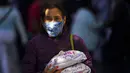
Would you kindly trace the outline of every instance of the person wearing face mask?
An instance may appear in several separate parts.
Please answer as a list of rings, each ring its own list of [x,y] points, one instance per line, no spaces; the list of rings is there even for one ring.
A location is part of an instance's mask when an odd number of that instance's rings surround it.
[[[66,14],[63,7],[59,4],[45,4],[43,8],[41,10],[41,24],[42,22],[41,29],[41,33],[32,38],[33,39],[28,42],[26,52],[23,61],[23,73],[61,73],[62,69],[61,70],[57,70],[58,67],[52,68],[54,69],[49,70],[47,66],[46,70],[45,68],[51,59],[53,57],[57,54],[62,50],[64,51],[71,50],[72,50],[71,47],[72,45],[70,41],[70,34],[67,26],[68,22]],[[85,53],[87,57],[87,61],[84,63],[92,69],[92,73],[94,73],[92,66],[92,59],[85,45],[84,44],[83,40],[79,37],[75,35],[72,35],[73,40],[71,40],[74,44],[75,50],[77,50],[81,51]],[[48,66],[51,67],[51,66],[52,65]]]

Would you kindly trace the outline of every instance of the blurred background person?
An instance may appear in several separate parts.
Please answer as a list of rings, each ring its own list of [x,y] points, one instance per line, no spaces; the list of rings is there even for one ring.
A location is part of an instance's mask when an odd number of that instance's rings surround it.
[[[96,19],[95,15],[96,17],[96,12],[94,11],[92,7],[91,0],[89,0],[85,2],[85,0],[84,0],[80,6],[77,10],[73,18],[71,19],[73,19],[72,24],[72,28],[71,33],[74,34],[78,35],[79,36],[84,40],[86,45],[91,53],[95,50],[98,44],[99,38],[100,37],[98,31],[98,30],[101,26],[101,25],[96,23]]]
[[[91,0],[92,2],[91,1],[92,5],[92,8],[94,8],[96,12],[97,12],[96,17],[98,23],[102,24],[108,19],[110,12],[111,8],[112,0]]]
[[[62,1],[64,8],[65,6],[65,9],[67,13],[67,15],[69,19],[68,23],[69,22],[68,28],[69,27],[70,27],[69,30],[71,33],[71,29],[70,31],[73,20],[75,14],[78,8],[79,9],[84,3],[84,1],[87,5],[88,1],[87,4],[85,0],[63,0],[63,3]]]
[[[96,18],[97,24],[98,24],[102,25],[98,31],[99,31],[100,36],[99,40],[101,41],[98,42],[97,49],[95,49],[93,56],[95,61],[99,63],[102,63],[102,49],[104,48],[102,48],[104,45],[109,39],[110,35],[112,31],[111,32],[111,28],[106,27],[108,28],[104,27],[104,25],[109,18],[110,14],[110,13],[112,10],[113,1],[111,0],[92,0],[92,7],[96,12]]]
[[[12,7],[8,1],[9,0],[0,0],[0,62],[2,63],[0,63],[2,70],[1,68],[2,72],[3,73],[21,73],[19,65],[19,56],[17,52],[17,50],[18,50],[20,49],[16,48],[16,43],[19,43],[14,41],[16,41],[16,39],[17,34],[19,34],[21,38],[22,44],[26,44],[27,40],[27,36],[25,32],[25,29],[22,22],[21,17],[18,10],[16,8]],[[17,31],[18,33],[16,33],[16,29]]]
[[[29,6],[28,11],[28,23],[27,27],[29,34],[28,32],[29,35],[30,40],[31,38],[31,37],[39,33],[40,23],[40,8],[41,6],[44,2],[44,0],[36,0]]]
[[[127,0],[113,0],[114,2],[113,8],[112,6],[111,16],[108,22],[105,26],[107,27],[111,27],[112,29],[112,33],[109,40],[103,49],[103,56],[102,54],[103,58],[103,73],[130,73],[130,56],[129,52],[130,46],[129,48],[130,41],[130,37],[129,35],[130,31],[129,27],[130,21],[130,6],[128,2],[125,1]]]
[[[110,35],[111,31],[111,29],[105,28],[104,25],[105,23],[108,19],[110,14],[111,8],[111,4],[110,2],[112,1],[104,0],[79,0],[80,2],[79,6],[76,10],[76,14],[75,12],[74,15],[72,19],[72,23],[71,28],[72,28],[71,32],[72,34],[76,34],[82,38],[85,42],[86,46],[87,46],[89,51],[93,57],[94,65],[96,69],[96,71],[97,73],[101,73],[102,71],[102,48],[108,39]]]

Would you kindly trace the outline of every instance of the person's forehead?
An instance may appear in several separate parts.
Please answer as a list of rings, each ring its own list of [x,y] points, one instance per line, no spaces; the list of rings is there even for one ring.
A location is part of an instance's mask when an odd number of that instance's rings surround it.
[[[45,12],[45,16],[62,16],[62,15],[61,11],[57,8],[54,8],[50,9],[46,9]]]

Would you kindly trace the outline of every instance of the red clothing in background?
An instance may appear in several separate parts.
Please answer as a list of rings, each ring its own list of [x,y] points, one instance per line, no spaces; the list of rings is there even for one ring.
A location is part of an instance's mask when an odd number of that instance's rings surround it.
[[[33,32],[32,25],[33,27],[32,22],[34,20],[36,20],[38,23],[39,25],[40,21],[40,5],[38,1],[39,0],[36,1],[32,4],[31,5],[28,12],[29,13],[28,16],[28,30],[29,32]]]

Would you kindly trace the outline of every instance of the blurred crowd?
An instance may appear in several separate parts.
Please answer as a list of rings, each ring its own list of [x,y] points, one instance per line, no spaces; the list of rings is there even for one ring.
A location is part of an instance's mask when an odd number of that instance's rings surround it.
[[[93,61],[94,67],[96,71],[96,73],[130,73],[130,50],[129,52],[130,46],[129,47],[130,41],[130,26],[129,28],[130,20],[130,4],[128,1],[124,0],[0,0],[0,73],[22,73],[22,68],[21,70],[22,64],[22,60],[24,56],[26,48],[25,48],[28,41],[32,39],[34,37],[41,32],[41,26],[42,28],[41,21],[41,9],[44,5],[46,3],[53,4],[55,3],[63,5],[64,8],[67,13],[68,23],[67,27],[69,27],[69,33],[76,35],[77,35],[82,38],[86,45],[90,54],[91,54]]]

